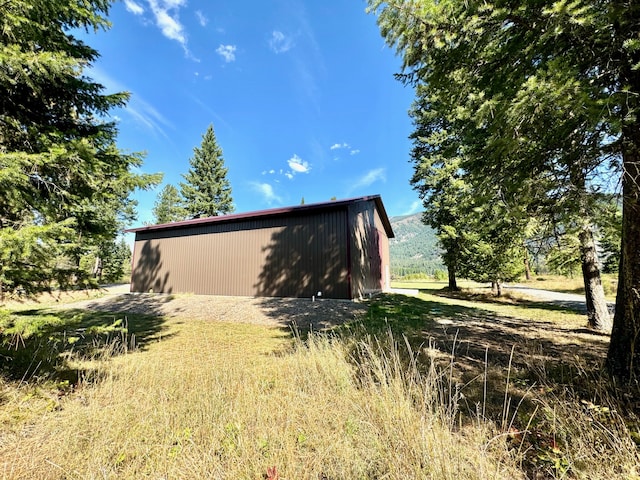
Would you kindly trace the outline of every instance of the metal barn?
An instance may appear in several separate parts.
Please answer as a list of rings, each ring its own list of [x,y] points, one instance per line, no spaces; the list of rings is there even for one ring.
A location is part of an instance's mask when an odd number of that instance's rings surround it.
[[[394,235],[380,196],[374,196],[213,217],[131,229],[136,234],[135,238],[131,287],[131,292],[184,293],[242,296],[286,297],[305,297],[320,296],[328,298],[353,299],[389,288],[389,241]]]

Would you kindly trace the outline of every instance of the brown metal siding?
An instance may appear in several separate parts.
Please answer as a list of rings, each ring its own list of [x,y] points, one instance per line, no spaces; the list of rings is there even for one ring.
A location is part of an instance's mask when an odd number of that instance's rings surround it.
[[[349,222],[351,230],[350,246],[351,256],[351,292],[352,298],[359,298],[364,296],[365,290],[364,279],[367,273],[366,268],[367,264],[363,250],[365,243],[364,239],[366,235],[366,227],[362,213],[357,209],[353,207],[349,209]]]
[[[352,231],[351,248],[352,294],[354,298],[362,297],[371,292],[369,281],[371,274],[370,249],[370,226],[373,222],[372,217],[373,204],[369,202],[356,202],[350,205],[349,211],[350,223]]]
[[[386,233],[383,222],[377,210],[374,210],[375,216],[375,227],[378,231],[379,245],[379,249],[381,261],[381,286],[382,290],[388,290],[390,287],[390,259],[389,238]]]
[[[320,292],[328,298],[350,298],[347,280],[347,233],[346,208],[320,212],[310,212],[304,215],[285,216],[192,226],[185,228],[137,232],[134,250],[134,262],[132,278],[132,291],[145,292],[151,290],[155,292],[190,292],[202,294],[295,297],[309,297]]]
[[[351,250],[352,294],[353,298],[363,297],[370,293],[377,292],[388,288],[385,279],[389,263],[389,254],[388,237],[381,218],[373,201],[361,201],[353,203],[350,207],[349,212],[352,235],[351,244]]]

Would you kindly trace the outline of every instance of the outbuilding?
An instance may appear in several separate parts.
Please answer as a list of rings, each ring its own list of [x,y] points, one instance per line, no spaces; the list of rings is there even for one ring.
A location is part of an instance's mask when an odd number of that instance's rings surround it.
[[[219,295],[275,297],[312,297],[352,299],[388,289],[390,279],[389,239],[394,235],[380,195],[197,219],[131,229],[135,234],[131,288],[131,292],[184,293]]]

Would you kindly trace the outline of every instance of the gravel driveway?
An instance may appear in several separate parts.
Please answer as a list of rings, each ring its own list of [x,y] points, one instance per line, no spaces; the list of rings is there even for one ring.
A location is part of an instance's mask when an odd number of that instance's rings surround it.
[[[586,313],[586,301],[584,295],[564,293],[550,291],[532,288],[517,284],[505,286],[505,290],[515,290],[522,294],[543,302],[577,310]],[[615,302],[608,302],[608,306],[610,313],[613,313],[615,306]]]
[[[128,290],[128,286],[108,286],[105,297],[58,306],[58,308],[77,308],[103,312],[131,313],[227,322],[239,322],[284,327],[289,328],[294,325],[303,330],[310,329],[317,331],[327,329],[345,322],[353,320],[364,315],[367,310],[366,304],[352,301],[325,299],[313,301],[311,299],[238,297],[182,294],[158,294],[120,293],[124,290]]]
[[[101,298],[60,305],[56,308],[78,308],[104,312],[130,313],[227,322],[238,322],[276,326],[289,328],[294,325],[302,329],[324,330],[340,324],[360,318],[367,313],[367,302],[327,299],[317,300],[293,298],[241,297],[180,294],[152,294],[128,293],[130,285],[112,285],[105,287],[106,295]],[[585,299],[583,295],[569,294],[531,288],[522,285],[514,284],[505,287],[519,292],[536,300],[586,312]],[[413,291],[398,290],[394,292],[412,295]],[[609,303],[609,309],[612,313],[616,304]]]

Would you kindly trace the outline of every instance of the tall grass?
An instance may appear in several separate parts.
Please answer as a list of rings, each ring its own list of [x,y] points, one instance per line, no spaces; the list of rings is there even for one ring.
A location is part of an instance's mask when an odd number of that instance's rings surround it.
[[[419,298],[385,295],[372,299],[364,324],[341,328],[331,335],[311,334],[304,340],[285,330],[260,326],[178,319],[162,321],[145,317],[130,317],[127,332],[138,332],[143,344],[135,349],[119,328],[110,336],[111,348],[88,349],[68,358],[69,371],[79,372],[77,381],[45,384],[0,383],[0,478],[70,479],[171,478],[252,479],[389,479],[428,478],[441,479],[530,478],[639,479],[640,454],[633,438],[640,439],[640,427],[632,412],[636,396],[618,396],[584,349],[601,349],[600,340],[574,332],[573,323],[545,308],[528,318],[517,305],[501,305],[421,294]],[[112,332],[114,325],[92,315],[82,320],[99,334]],[[579,342],[580,354],[571,359],[571,342]],[[546,322],[534,322],[538,315],[547,315]]]
[[[491,441],[495,433],[487,423],[461,427],[454,398],[447,397],[446,378],[433,367],[422,372],[415,364],[404,362],[393,341],[376,342],[356,341],[313,335],[306,341],[291,341],[283,331],[261,327],[192,321],[175,325],[167,337],[143,350],[97,362],[95,375],[85,377],[74,392],[44,404],[32,391],[31,414],[18,420],[2,418],[14,426],[3,430],[0,445],[0,477],[5,478],[235,478],[260,479],[274,465],[282,479],[459,478],[517,478],[521,475],[505,442]],[[19,396],[5,396],[4,413],[22,411],[25,400]]]

